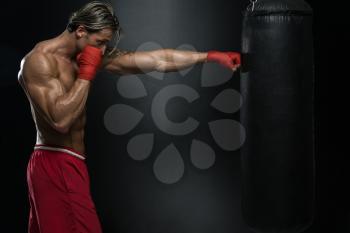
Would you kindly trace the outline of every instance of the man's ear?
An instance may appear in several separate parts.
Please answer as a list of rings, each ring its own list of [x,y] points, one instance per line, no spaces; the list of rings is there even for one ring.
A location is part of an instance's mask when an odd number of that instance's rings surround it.
[[[79,39],[87,35],[87,32],[84,26],[80,25],[79,25],[76,30],[75,33],[77,38]]]

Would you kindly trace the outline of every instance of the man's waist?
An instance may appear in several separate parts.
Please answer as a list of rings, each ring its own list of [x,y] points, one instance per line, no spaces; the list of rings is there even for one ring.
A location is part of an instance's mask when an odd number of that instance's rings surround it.
[[[67,146],[58,145],[48,144],[35,144],[34,149],[35,150],[44,150],[61,152],[66,153],[73,156],[78,158],[82,160],[85,160],[86,156],[80,152],[79,152],[72,148]]]

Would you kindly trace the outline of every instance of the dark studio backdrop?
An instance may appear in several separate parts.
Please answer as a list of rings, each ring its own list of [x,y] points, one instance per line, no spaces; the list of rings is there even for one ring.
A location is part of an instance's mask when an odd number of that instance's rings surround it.
[[[130,233],[182,232],[186,233],[229,232],[252,233],[243,221],[240,210],[241,191],[239,145],[227,145],[220,120],[228,119],[237,127],[239,116],[239,104],[234,112],[228,114],[217,110],[213,99],[224,90],[230,90],[232,95],[238,95],[231,89],[239,91],[239,72],[231,78],[229,74],[204,65],[199,65],[181,73],[139,75],[125,78],[101,72],[94,82],[88,101],[88,122],[86,128],[86,142],[92,193],[105,233],[123,232]],[[54,37],[63,31],[70,14],[88,1],[61,1],[57,2],[33,0],[20,2],[14,1],[3,3],[1,17],[2,26],[0,75],[1,131],[0,137],[1,153],[1,186],[2,214],[0,221],[1,232],[26,232],[29,209],[26,181],[26,166],[35,141],[35,131],[28,102],[16,79],[20,60],[37,42]],[[345,233],[350,231],[349,193],[346,188],[350,178],[344,153],[334,142],[342,140],[331,129],[340,127],[342,107],[340,86],[346,67],[345,60],[338,59],[341,54],[346,55],[348,37],[343,29],[350,28],[340,5],[332,6],[325,3],[308,1],[314,10],[314,36],[316,91],[316,216],[313,224],[305,233]],[[242,12],[248,4],[248,0],[222,0],[212,1],[180,0],[174,1],[152,0],[116,0],[113,4],[124,31],[119,47],[128,50],[144,50],[162,48],[194,49],[198,51],[219,50],[241,50]],[[173,122],[182,122],[190,116],[199,121],[183,126],[181,132],[173,132],[169,129],[164,129],[152,120],[157,114],[153,106],[162,104],[162,99],[172,97],[167,108],[163,109]],[[201,163],[191,153],[192,148],[214,151],[216,155]],[[193,100],[194,108],[182,97],[176,98],[176,92]],[[165,171],[169,161],[174,164],[172,176]],[[214,69],[217,81],[210,79]],[[337,122],[332,121],[331,116],[337,115]],[[172,159],[165,159],[166,154],[173,155]],[[231,146],[231,151],[224,150],[225,146]],[[173,89],[161,89],[168,86]]]

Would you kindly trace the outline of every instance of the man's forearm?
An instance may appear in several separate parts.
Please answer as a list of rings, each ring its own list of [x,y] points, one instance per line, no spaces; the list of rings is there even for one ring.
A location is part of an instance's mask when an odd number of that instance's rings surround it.
[[[61,96],[56,99],[55,106],[53,106],[54,112],[53,116],[58,128],[62,131],[67,132],[75,121],[82,113],[85,107],[87,99],[90,86],[90,81],[85,80],[81,79],[77,79],[72,87],[68,92]]]
[[[158,59],[156,70],[160,72],[168,72],[175,71],[187,68],[198,63],[200,63],[205,62],[207,57],[207,53],[203,52],[184,51],[180,50],[168,49],[163,49],[165,50],[159,50],[154,52],[158,55],[156,55],[156,59]]]
[[[101,63],[102,59],[102,51],[98,48],[87,45],[77,57],[77,61],[79,68],[78,77],[69,91],[63,95],[59,96],[56,100],[54,108],[57,119],[60,123],[61,128],[65,131],[68,131],[71,126],[82,113],[85,107],[87,99],[90,86],[90,82],[94,79],[97,72],[98,68]]]

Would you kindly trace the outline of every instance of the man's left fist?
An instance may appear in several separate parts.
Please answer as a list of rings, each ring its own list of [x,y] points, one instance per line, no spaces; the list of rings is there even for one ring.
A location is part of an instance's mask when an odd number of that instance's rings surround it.
[[[213,51],[209,51],[207,55],[207,62],[216,62],[234,71],[241,65],[241,58],[240,53],[236,52],[227,52]]]
[[[77,55],[77,62],[79,67],[79,71],[78,78],[88,80],[90,81],[94,79],[102,60],[102,53],[101,49],[88,45],[82,50],[82,52]]]

